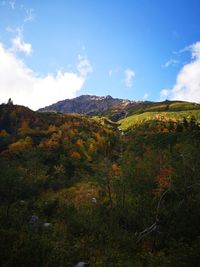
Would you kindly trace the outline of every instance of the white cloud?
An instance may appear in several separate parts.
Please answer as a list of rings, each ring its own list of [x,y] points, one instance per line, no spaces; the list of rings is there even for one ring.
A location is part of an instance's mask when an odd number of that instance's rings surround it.
[[[31,54],[32,50],[32,46],[31,44],[24,41],[23,38],[23,27],[19,27],[15,28],[8,27],[7,26],[6,31],[11,33],[16,36],[11,40],[12,45],[11,49],[10,47],[11,52],[17,53],[18,52],[22,52],[28,55]]]
[[[200,61],[200,42],[196,42],[196,43],[192,45],[189,47],[192,53],[192,58]]]
[[[87,58],[80,55],[78,56],[79,62],[77,65],[77,69],[80,74],[81,77],[85,78],[88,74],[93,72],[93,68],[90,63],[88,59]]]
[[[12,39],[12,48],[15,52],[20,51],[18,52],[23,52],[28,55],[32,52],[32,47],[30,43],[25,43],[22,39],[22,37],[18,35],[17,37],[16,35],[16,37]]]
[[[200,102],[200,42],[197,42],[189,47],[190,50],[192,54],[192,61],[189,63],[183,66],[183,67],[180,71],[177,76],[176,83],[173,87],[172,89],[163,89],[160,94],[161,99],[165,99],[167,98],[173,100],[183,100],[187,101]]]
[[[179,62],[180,61],[173,59],[168,60],[164,65],[163,63],[162,67],[167,68],[168,67],[177,65]]]
[[[131,87],[133,86],[133,79],[135,76],[135,72],[131,69],[126,69],[124,72],[125,76],[124,83],[125,81],[125,86],[130,88]]]
[[[56,102],[63,99],[75,97],[77,92],[81,89],[85,81],[87,74],[92,71],[90,66],[89,61],[83,61],[79,57],[79,68],[80,74],[75,73],[71,72],[64,72],[58,71],[55,75],[49,74],[43,77],[39,76],[26,66],[24,62],[17,57],[13,51],[4,47],[0,42],[0,102],[7,102],[8,97],[13,99],[14,103],[25,105],[33,109],[37,109]]]

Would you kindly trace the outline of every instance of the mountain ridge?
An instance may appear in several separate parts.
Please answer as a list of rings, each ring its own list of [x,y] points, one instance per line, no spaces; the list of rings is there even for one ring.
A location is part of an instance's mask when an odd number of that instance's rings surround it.
[[[38,112],[55,112],[67,114],[70,113],[75,113],[82,114],[90,116],[103,116],[115,122],[122,120],[134,115],[133,120],[138,120],[136,116],[143,115],[139,117],[150,116],[146,113],[149,112],[153,115],[154,112],[155,114],[154,118],[158,112],[167,112],[167,115],[171,113],[170,118],[173,112],[178,113],[181,111],[198,110],[200,109],[200,105],[196,103],[175,100],[171,101],[167,100],[159,102],[145,101],[135,101],[126,99],[114,98],[109,95],[105,96],[87,95],[82,95],[75,98],[63,100],[43,108],[39,109]],[[176,117],[179,117],[178,114],[175,114]]]
[[[40,112],[52,112],[73,113],[77,113],[91,115],[103,115],[109,110],[121,111],[126,109],[132,106],[142,103],[144,103],[144,101],[134,101],[126,99],[113,98],[113,97],[109,95],[105,96],[87,95],[83,95],[70,99],[66,99],[45,107],[38,110]]]

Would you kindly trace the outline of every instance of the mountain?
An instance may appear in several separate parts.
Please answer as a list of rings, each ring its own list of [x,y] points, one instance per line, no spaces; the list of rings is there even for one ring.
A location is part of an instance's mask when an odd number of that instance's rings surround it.
[[[38,111],[43,113],[46,112],[75,113],[84,114],[91,116],[104,116],[111,120],[115,122],[119,121],[122,125],[121,129],[126,129],[137,123],[141,123],[147,120],[155,119],[160,116],[167,118],[181,120],[185,117],[191,118],[193,115],[200,122],[200,104],[181,101],[168,101],[168,100],[161,102],[139,101],[130,101],[132,100],[114,98],[109,95],[107,96],[83,95],[75,98],[63,100],[51,105],[44,108],[39,109]]]
[[[145,103],[142,101],[133,101],[125,99],[120,99],[111,97],[110,95],[106,96],[84,95],[71,99],[68,99],[61,101],[58,102],[49,106],[40,109],[37,111],[44,112],[51,112],[72,113],[77,113],[91,115],[101,115],[106,114],[109,110],[111,113],[115,113],[120,112],[126,110],[130,107],[132,106],[136,106],[141,103]]]

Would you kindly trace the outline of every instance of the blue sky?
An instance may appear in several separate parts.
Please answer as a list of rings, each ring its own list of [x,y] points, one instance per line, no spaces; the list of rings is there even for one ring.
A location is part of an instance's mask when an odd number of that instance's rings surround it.
[[[41,107],[66,98],[71,98],[82,94],[109,95],[121,98],[128,98],[132,100],[150,100],[157,101],[161,99],[177,99],[200,102],[200,6],[200,0],[89,0],[25,1],[15,0],[0,0],[0,62],[4,62],[0,68],[0,102],[5,102],[9,96],[17,103],[26,105],[34,109]]]

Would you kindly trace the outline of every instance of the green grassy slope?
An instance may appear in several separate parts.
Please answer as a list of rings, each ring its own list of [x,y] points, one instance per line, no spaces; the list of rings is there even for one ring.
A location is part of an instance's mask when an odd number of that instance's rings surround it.
[[[193,116],[195,117],[198,122],[200,122],[200,105],[195,103],[184,102],[178,101],[164,101],[166,102],[152,103],[148,103],[136,109],[136,108],[130,110],[129,112],[129,116],[125,118],[120,120],[119,123],[121,123],[120,129],[125,130],[134,125],[143,123],[143,122],[151,120],[156,120],[165,118],[167,120],[182,120],[185,116],[185,118],[189,119]]]

